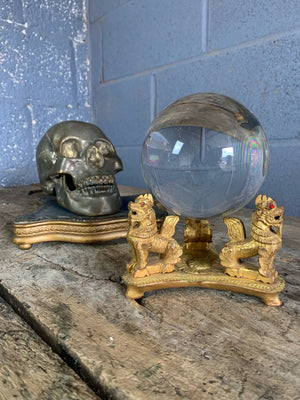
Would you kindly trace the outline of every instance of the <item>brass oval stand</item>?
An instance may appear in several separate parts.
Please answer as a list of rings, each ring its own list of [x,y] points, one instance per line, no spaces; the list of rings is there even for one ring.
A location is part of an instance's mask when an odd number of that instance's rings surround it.
[[[128,202],[134,199],[135,196],[121,196],[122,200],[122,206],[119,212],[113,215],[94,217],[89,217],[77,215],[59,206],[55,197],[47,195],[39,199],[39,207],[37,211],[30,214],[18,216],[13,222],[13,231],[14,233],[13,242],[18,245],[20,249],[26,250],[31,248],[34,243],[53,241],[60,241],[78,243],[92,243],[117,239],[126,237],[128,229]],[[167,213],[157,209],[158,219],[164,217]]]

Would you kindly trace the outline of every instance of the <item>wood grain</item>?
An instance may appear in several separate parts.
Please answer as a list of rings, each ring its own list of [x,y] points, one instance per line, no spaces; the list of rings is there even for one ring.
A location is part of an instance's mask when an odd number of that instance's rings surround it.
[[[149,292],[138,302],[126,299],[121,279],[126,263],[130,258],[130,248],[124,239],[89,245],[57,242],[36,244],[31,250],[23,251],[12,243],[11,221],[15,215],[29,212],[34,209],[37,194],[29,195],[30,187],[0,189],[0,213],[1,221],[0,238],[1,248],[0,261],[1,293],[51,346],[62,357],[104,398],[117,399],[219,399],[296,399],[300,392],[299,367],[300,346],[299,339],[299,265],[300,253],[298,240],[300,229],[299,220],[286,218],[282,249],[278,253],[275,266],[287,282],[286,289],[281,295],[283,306],[276,308],[268,307],[255,297],[207,289],[192,288],[172,289]],[[226,229],[221,219],[213,219],[212,223],[214,234],[213,241],[219,249],[227,240]],[[251,210],[243,210],[236,214],[250,226]],[[176,234],[177,239],[182,238],[182,224],[179,224]]]
[[[100,399],[82,381],[77,374],[64,363],[41,339],[12,309],[12,308],[0,298],[0,357],[1,361],[0,368],[0,400],[23,399],[52,399],[50,400]]]

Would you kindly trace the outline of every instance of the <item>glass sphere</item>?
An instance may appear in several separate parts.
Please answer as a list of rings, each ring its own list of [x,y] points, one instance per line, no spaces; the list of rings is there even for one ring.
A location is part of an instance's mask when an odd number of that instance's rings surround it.
[[[156,198],[172,213],[192,218],[206,218],[221,214],[228,214],[245,206],[257,192],[265,177],[268,165],[268,143],[263,130],[258,120],[245,106],[230,98],[220,94],[199,93],[179,99],[164,109],[152,122],[143,145],[142,154],[142,169],[145,181]]]

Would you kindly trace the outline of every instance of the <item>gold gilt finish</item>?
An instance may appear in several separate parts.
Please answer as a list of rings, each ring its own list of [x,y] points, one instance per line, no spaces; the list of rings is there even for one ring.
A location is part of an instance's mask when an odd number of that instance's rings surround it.
[[[232,276],[244,277],[261,281],[268,283],[273,283],[278,274],[274,267],[273,263],[276,252],[281,248],[282,243],[281,239],[284,207],[277,207],[276,203],[272,198],[264,196],[258,195],[255,201],[255,205],[257,210],[253,212],[251,228],[251,237],[247,239],[242,221],[236,218],[225,218],[224,221],[227,226],[230,240],[221,251],[220,256],[221,263],[225,268],[226,273]],[[259,267],[258,271],[249,271],[244,268],[241,258],[247,258],[258,255],[259,261]]]
[[[18,245],[20,249],[25,250],[30,249],[34,243],[53,241],[61,241],[77,243],[88,243],[112,240],[126,237],[128,229],[128,222],[127,218],[122,218],[109,221],[87,222],[77,222],[57,221],[51,220],[44,222],[40,222],[25,224],[14,224],[13,229],[14,233],[13,242]]]
[[[208,221],[187,218],[182,247],[172,238],[178,218],[173,216],[167,218],[160,233],[158,234],[155,219],[151,210],[153,204],[152,195],[138,197],[129,207],[129,228],[127,239],[132,249],[133,258],[127,266],[127,271],[122,278],[127,286],[126,297],[134,299],[141,298],[145,292],[156,289],[182,287],[201,287],[232,291],[256,296],[261,298],[265,304],[272,306],[278,306],[282,304],[278,294],[286,287],[283,279],[277,275],[273,265],[274,256],[281,246],[281,238],[283,207],[277,207],[275,201],[265,196],[257,195],[256,202],[257,211],[253,213],[251,232],[251,238],[245,239],[243,222],[234,218],[225,218],[225,222],[228,228],[230,242],[225,245],[221,251],[220,256],[212,242],[212,232]],[[240,259],[254,256],[259,255],[259,267],[248,263],[242,263]],[[149,251],[160,253],[160,258],[149,258]],[[174,252],[164,251],[169,246]],[[164,237],[165,229],[168,234]]]
[[[153,199],[151,194],[145,194],[137,197],[134,202],[129,202],[128,206],[129,210],[128,221],[129,219],[129,228],[127,238],[132,250],[132,259],[127,266],[127,270],[132,273],[134,278],[140,278],[159,273],[166,273],[174,271],[175,267],[175,263],[179,261],[183,251],[179,244],[172,237],[175,231],[175,227],[179,219],[179,216],[167,216],[159,232],[157,226],[155,213],[153,209]],[[148,259],[149,252],[153,252],[161,254],[160,258],[151,261]]]
[[[105,216],[90,217],[82,216],[72,213],[59,206],[54,196],[42,196],[37,200],[38,207],[33,213],[17,216],[12,223],[14,235],[13,242],[18,245],[20,249],[26,250],[31,248],[33,244],[41,242],[56,241],[79,243],[93,243],[118,239],[122,238],[126,238],[128,230],[128,202],[133,199],[138,195],[145,192],[143,189],[135,188],[122,185],[118,185],[118,189],[121,193],[122,207],[120,211],[116,214]],[[158,217],[157,222],[160,227],[162,219],[166,214],[163,210],[157,210]]]

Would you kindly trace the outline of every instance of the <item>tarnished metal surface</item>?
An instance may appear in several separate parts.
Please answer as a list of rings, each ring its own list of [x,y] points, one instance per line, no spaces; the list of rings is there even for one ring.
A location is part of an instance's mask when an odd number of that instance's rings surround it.
[[[36,152],[37,165],[41,186],[47,192],[55,195],[59,204],[69,210],[80,215],[92,216],[113,214],[119,211],[122,203],[115,180],[115,174],[123,169],[123,165],[112,144],[101,130],[95,125],[79,121],[66,121],[55,125],[48,130],[39,143]]]

